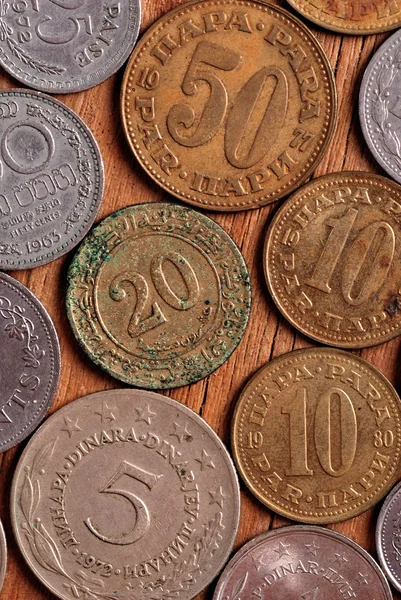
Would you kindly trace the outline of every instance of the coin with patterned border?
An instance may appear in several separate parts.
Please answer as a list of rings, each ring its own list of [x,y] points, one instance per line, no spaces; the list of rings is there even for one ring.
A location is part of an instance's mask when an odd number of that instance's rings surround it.
[[[98,0],[23,0],[12,2],[0,0],[0,63],[13,77],[30,87],[50,93],[70,93],[84,90],[99,84],[114,74],[126,61],[134,46],[139,32],[141,13],[140,0],[106,0],[102,3]]]
[[[401,7],[398,2],[383,0],[334,0],[286,0],[304,16],[322,27],[341,33],[357,35],[368,35],[387,31],[401,27]]]
[[[0,520],[0,594],[3,587],[7,569],[7,548],[5,535],[3,527]]]
[[[323,176],[312,181],[287,200],[276,214],[267,233],[264,251],[264,269],[269,290],[274,301],[285,317],[301,332],[322,343],[345,348],[360,348],[376,345],[392,339],[401,333],[401,238],[400,225],[401,205],[399,201],[401,187],[390,180],[374,174],[359,172],[343,172]]]
[[[75,112],[62,103],[41,93],[22,90],[0,90],[0,269],[11,270],[30,268],[45,264],[62,256],[78,244],[91,227],[97,215],[103,198],[104,184],[104,171],[102,158],[96,141],[91,131]]]
[[[124,128],[131,148],[143,168],[163,188],[185,202],[213,210],[231,211],[255,208],[268,204],[290,193],[309,177],[320,161],[333,134],[336,120],[336,93],[334,77],[328,59],[315,37],[300,21],[280,7],[252,0],[209,0],[190,2],[167,13],[148,30],[138,44],[129,62],[123,82],[121,103]]]
[[[220,578],[212,600],[233,600],[240,598],[257,598],[267,600],[283,599],[288,600],[309,600],[361,598],[368,600],[392,600],[391,590],[380,568],[370,555],[357,543],[338,532],[314,526],[291,526],[274,530],[253,539],[240,549],[230,561]]]
[[[177,598],[189,600],[201,592],[223,567],[230,554],[238,527],[240,503],[238,481],[233,463],[221,440],[206,422],[193,411],[175,400],[144,390],[114,390],[90,395],[69,404],[50,417],[31,440],[19,461],[13,481],[11,499],[12,523],[17,542],[29,566],[44,585],[61,599],[84,598],[100,600],[153,600],[157,598]]]
[[[390,493],[384,502],[377,520],[376,529],[376,547],[379,560],[382,567],[387,577],[396,590],[401,591],[401,490],[401,483],[399,483]]]
[[[245,483],[261,502],[273,510],[292,520],[318,524],[332,523],[355,517],[375,505],[391,488],[398,479],[401,467],[401,402],[393,386],[375,367],[358,357],[341,350],[326,348],[308,348],[286,354],[267,364],[250,381],[240,395],[232,422],[232,447],[236,464]]]
[[[227,360],[242,338],[248,321],[251,302],[250,280],[245,262],[237,246],[224,230],[214,221],[191,209],[168,203],[138,204],[121,210],[103,220],[84,241],[70,267],[68,275],[67,311],[75,336],[93,361],[113,376],[134,386],[158,389],[176,387],[192,383],[210,374]]]
[[[382,45],[374,55],[367,67],[361,85],[359,99],[359,114],[363,135],[374,158],[392,178],[401,183],[401,103],[399,91],[401,84],[401,32],[397,31]]]
[[[36,296],[20,282],[5,274],[0,272],[0,445],[0,452],[7,450],[20,442],[33,432],[41,422],[50,408],[57,390],[60,374],[60,348],[56,330],[52,321],[46,310]]]

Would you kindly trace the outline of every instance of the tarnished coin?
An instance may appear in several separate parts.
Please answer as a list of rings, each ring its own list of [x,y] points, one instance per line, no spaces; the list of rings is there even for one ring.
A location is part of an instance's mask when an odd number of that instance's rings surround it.
[[[22,0],[12,1],[0,0],[0,63],[13,77],[27,85],[42,91],[53,93],[67,93],[81,91],[97,85],[111,76],[121,67],[128,57],[136,41],[140,25],[140,0],[33,0]]]
[[[337,522],[356,516],[376,504],[396,482],[401,469],[401,402],[395,390],[386,378],[373,366],[356,356],[340,350],[325,348],[309,348],[285,354],[266,365],[253,377],[242,392],[235,410],[232,426],[232,446],[237,465],[244,480],[250,489],[265,505],[288,518],[299,521],[320,524]]]
[[[241,340],[247,324],[251,302],[250,280],[245,262],[235,243],[217,223],[194,210],[167,203],[138,204],[121,210],[102,221],[84,241],[71,265],[68,275],[67,311],[75,336],[93,361],[113,376],[134,386],[158,389],[176,387],[192,383],[208,375],[224,363]]]
[[[370,62],[365,72],[360,90],[359,103],[359,113],[363,134],[370,150],[376,160],[389,175],[401,184],[401,104],[400,97],[401,73],[401,32],[397,31],[377,51]],[[399,12],[401,18],[401,2]]]
[[[234,556],[225,569],[218,583],[213,600],[236,600],[241,592],[241,598],[251,598],[267,600],[283,599],[288,600],[345,600],[351,598],[362,598],[366,600],[392,600],[392,595],[388,584],[380,568],[369,554],[358,544],[340,533],[326,529],[312,526],[292,526],[274,530],[259,536],[249,542]]]
[[[0,95],[0,269],[23,269],[45,264],[63,255],[73,248],[86,234],[95,220],[103,198],[104,174],[102,158],[95,139],[86,124],[66,105],[40,93],[23,90],[1,90]]]
[[[233,463],[219,438],[203,419],[187,407],[166,397],[150,392],[127,390],[113,390],[84,397],[66,406],[50,418],[29,443],[18,464],[12,487],[12,520],[16,539],[29,565],[42,582],[55,594],[65,600],[76,598],[135,600],[151,600],[169,598],[188,600],[196,595],[212,580],[225,564],[233,545],[239,521],[239,487]]]
[[[56,393],[60,374],[60,350],[56,330],[45,308],[36,297],[22,284],[4,273],[0,273],[0,438],[0,453],[17,444],[30,435],[43,419],[50,407]]]
[[[7,566],[7,551],[6,540],[4,532],[3,527],[0,520],[0,592],[1,592],[4,582],[6,574]]]
[[[330,174],[314,180],[296,193],[280,208],[272,222],[265,241],[264,260],[265,275],[272,298],[285,317],[300,331],[319,342],[346,348],[359,348],[376,345],[394,338],[401,333],[401,218],[400,186],[381,176],[360,172]]]
[[[397,0],[287,0],[291,5],[309,19],[322,27],[341,33],[359,35],[367,35],[387,31],[401,27],[401,3]]]
[[[336,95],[334,79],[328,60],[318,42],[305,26],[286,11],[276,6],[252,0],[209,0],[191,2],[175,9],[160,19],[143,37],[137,46],[127,67],[122,90],[122,115],[125,131],[132,150],[147,173],[166,190],[182,200],[204,208],[227,211],[256,208],[283,197],[299,186],[313,171],[321,159],[334,130],[336,114]]]
[[[401,591],[401,482],[390,492],[382,507],[377,521],[376,530],[376,547],[379,560],[384,571],[391,584],[399,591]]]

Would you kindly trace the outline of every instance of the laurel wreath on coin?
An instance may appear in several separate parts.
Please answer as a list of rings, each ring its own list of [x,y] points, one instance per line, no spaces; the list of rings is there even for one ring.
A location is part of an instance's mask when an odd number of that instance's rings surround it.
[[[57,443],[57,438],[52,440],[37,452],[31,466],[25,466],[25,475],[20,497],[20,505],[25,521],[22,525],[33,556],[42,568],[65,578],[64,587],[74,598],[82,598],[86,600],[116,600],[117,594],[103,591],[105,584],[102,580],[90,577],[81,570],[77,570],[72,578],[66,571],[58,547],[37,515],[41,495],[40,484],[40,476],[44,474],[44,467],[53,454]],[[119,600],[169,600],[179,597],[180,593],[189,589],[195,584],[201,573],[208,570],[211,566],[211,562],[222,538],[221,532],[224,528],[222,521],[222,513],[218,512],[210,521],[203,525],[203,534],[194,541],[193,554],[189,561],[184,560],[175,566],[172,575],[160,578],[156,583],[141,584],[135,588],[130,584],[126,586],[126,592],[122,591],[117,592]]]
[[[27,65],[41,73],[44,73],[50,75],[58,75],[65,71],[65,69],[61,67],[53,66],[48,65],[33,58],[19,45],[17,41],[12,38],[14,31],[10,25],[6,22],[5,17],[9,8],[9,4],[4,0],[0,0],[0,41],[2,42],[6,41],[11,52],[20,60]]]
[[[401,140],[388,121],[390,97],[389,89],[391,86],[397,73],[401,68],[401,48],[387,65],[383,65],[377,79],[378,88],[374,90],[375,98],[372,107],[372,118],[378,127],[378,132],[381,133],[383,144],[388,153],[391,154],[397,165],[401,169]]]
[[[227,596],[226,595],[224,600],[241,600],[240,595],[243,591],[246,585],[248,577],[248,571],[246,571],[244,575],[237,579],[235,583],[233,584],[232,589],[231,595]]]
[[[37,368],[40,366],[40,361],[46,353],[38,347],[37,342],[39,338],[34,333],[34,325],[32,321],[24,315],[25,309],[17,305],[13,306],[8,298],[0,296],[0,316],[9,321],[4,328],[10,338],[14,338],[25,343],[23,350],[23,354],[22,358],[26,367]]]

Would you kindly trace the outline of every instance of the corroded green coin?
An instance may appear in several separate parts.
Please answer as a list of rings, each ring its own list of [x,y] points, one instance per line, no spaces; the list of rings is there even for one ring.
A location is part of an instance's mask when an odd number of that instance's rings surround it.
[[[245,262],[235,243],[219,225],[209,218],[193,210],[172,204],[149,203],[131,206],[113,214],[100,223],[84,241],[72,263],[68,274],[67,311],[75,336],[94,362],[113,376],[131,385],[151,389],[163,389],[181,386],[195,382],[211,373],[225,362],[241,340],[247,324],[251,302],[250,280]]]

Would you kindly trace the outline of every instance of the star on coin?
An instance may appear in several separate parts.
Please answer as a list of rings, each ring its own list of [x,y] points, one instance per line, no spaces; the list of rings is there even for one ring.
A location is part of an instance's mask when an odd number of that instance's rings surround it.
[[[156,413],[151,412],[148,404],[145,408],[134,408],[135,412],[137,413],[137,417],[135,419],[136,422],[144,421],[145,422],[149,425],[151,424],[151,419],[156,416]]]
[[[281,558],[285,555],[290,555],[288,549],[290,546],[281,542],[280,541],[278,548],[274,550],[275,552],[279,554],[279,558]]]
[[[69,437],[71,438],[75,432],[83,431],[82,430],[78,425],[78,419],[75,420],[75,422],[71,419],[69,417],[65,417],[64,419],[65,427],[60,429],[60,431],[64,431],[68,433]]]
[[[366,584],[367,585],[369,583],[367,578],[368,576],[369,575],[365,575],[359,572],[358,571],[358,575],[355,579],[358,583],[362,585],[362,584]]]
[[[320,547],[316,546],[315,541],[311,541],[313,542],[310,544],[304,544],[305,548],[307,549],[307,553],[312,555],[316,557],[317,555],[317,551],[319,548]]]
[[[223,509],[224,500],[226,497],[226,495],[222,493],[224,492],[223,491],[221,484],[216,490],[217,491],[210,491],[208,492],[211,498],[209,505],[211,505],[215,503],[222,509]]]
[[[100,416],[101,422],[104,423],[109,423],[115,420],[116,418],[112,411],[112,409],[108,406],[106,402],[102,402],[102,409],[99,411],[95,412],[96,415]]]
[[[169,435],[177,437],[178,441],[182,444],[183,440],[190,442],[193,438],[192,434],[188,431],[187,427],[187,423],[183,426],[180,424],[173,422],[174,428],[174,432]]]
[[[195,462],[196,461],[200,463],[200,470],[202,471],[207,467],[209,467],[215,469],[215,465],[214,464],[210,458],[209,454],[203,449],[202,448],[201,457],[199,458],[195,458]]]
[[[261,568],[265,568],[267,565],[262,561],[263,555],[261,555],[258,557],[252,556],[252,565],[258,573]]]
[[[333,560],[333,564],[337,564],[340,567],[342,567],[344,562],[347,562],[347,558],[345,557],[344,553],[339,554],[335,553],[335,557],[337,557]]]

